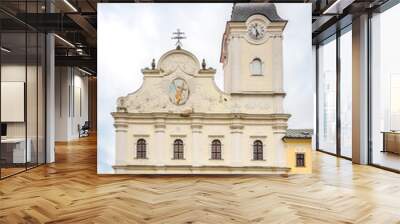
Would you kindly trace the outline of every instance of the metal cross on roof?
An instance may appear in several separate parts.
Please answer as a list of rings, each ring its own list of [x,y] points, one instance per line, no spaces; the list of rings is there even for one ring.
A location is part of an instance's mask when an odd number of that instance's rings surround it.
[[[181,39],[185,39],[187,38],[183,35],[186,33],[180,31],[180,29],[177,29],[177,31],[172,33],[174,34],[172,35],[176,35],[171,38],[171,39],[175,39],[177,40],[176,44],[178,50],[179,49],[182,47]]]

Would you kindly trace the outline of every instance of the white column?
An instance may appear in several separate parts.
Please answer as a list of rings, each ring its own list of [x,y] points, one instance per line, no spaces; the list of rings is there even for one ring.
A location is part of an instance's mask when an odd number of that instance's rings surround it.
[[[201,159],[202,157],[201,152],[202,148],[201,145],[205,145],[206,144],[201,144],[202,125],[201,125],[197,123],[193,123],[191,126],[192,130],[192,162],[193,166],[200,166],[202,162]],[[204,151],[204,153],[206,152],[208,151]]]
[[[352,162],[360,164],[367,164],[368,152],[368,16],[365,14],[358,17],[353,20],[352,29],[352,92],[353,96],[352,103]]]
[[[238,166],[242,165],[242,159],[243,161],[242,152],[243,151],[242,144],[242,139],[243,129],[243,125],[242,125],[236,121],[230,126],[231,132],[231,151],[233,155],[232,156],[232,165],[234,166]]]
[[[115,155],[115,165],[126,165],[126,161],[125,160],[127,152],[129,149],[127,145],[127,133],[128,125],[125,123],[117,121],[114,123],[115,131],[115,144],[116,148]]]
[[[154,150],[155,158],[155,165],[160,166],[166,165],[165,164],[166,157],[167,158],[171,158],[166,156],[168,156],[168,144],[170,143],[166,143],[165,131],[166,127],[166,126],[163,121],[158,121],[155,125],[155,141],[154,146],[155,146]]]
[[[69,141],[73,139],[72,132],[76,130],[73,125],[73,120],[72,103],[73,95],[71,91],[72,89],[72,68],[63,66],[55,68],[55,131],[55,141]]]
[[[46,70],[46,83],[47,87],[46,92],[46,148],[46,163],[51,163],[55,161],[55,146],[54,142],[55,134],[55,50],[55,46],[54,35],[50,33],[46,35],[46,59],[47,63]]]

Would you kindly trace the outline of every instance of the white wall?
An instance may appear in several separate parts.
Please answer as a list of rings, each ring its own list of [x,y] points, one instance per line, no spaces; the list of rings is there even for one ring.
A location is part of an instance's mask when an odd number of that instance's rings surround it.
[[[55,96],[55,120],[56,126],[55,141],[67,141],[79,138],[78,125],[82,126],[88,119],[88,78],[75,68],[69,67],[56,67]]]
[[[15,64],[10,64],[6,65],[1,65],[1,81],[8,82],[14,82],[14,81],[26,83],[26,71],[28,75],[28,82],[29,86],[27,89],[27,105],[27,109],[28,131],[28,138],[31,132],[36,134],[36,122],[37,118],[36,111],[37,103],[36,92],[36,81],[30,76],[34,74],[36,77],[36,67],[32,66],[28,66]],[[7,122],[8,125],[7,130],[7,135],[10,137],[25,137],[25,122]],[[7,110],[7,108],[1,108],[1,110]],[[32,88],[33,85],[35,88]],[[24,108],[21,109],[24,110]]]

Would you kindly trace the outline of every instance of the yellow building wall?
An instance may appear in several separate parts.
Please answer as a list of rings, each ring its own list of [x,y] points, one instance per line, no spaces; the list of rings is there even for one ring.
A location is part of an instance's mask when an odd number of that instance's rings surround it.
[[[287,153],[287,157],[288,165],[291,169],[290,174],[307,174],[312,173],[312,148],[311,139],[285,139],[285,145]],[[296,167],[296,153],[304,153],[305,155],[305,167]]]

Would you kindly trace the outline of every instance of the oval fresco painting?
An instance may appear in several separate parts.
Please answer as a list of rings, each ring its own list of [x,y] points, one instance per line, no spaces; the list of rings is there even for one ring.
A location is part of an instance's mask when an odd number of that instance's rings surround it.
[[[187,84],[185,80],[180,78],[176,78],[170,83],[169,88],[169,97],[172,103],[176,104],[177,105],[181,105],[185,103],[188,99],[189,95],[189,89]]]

